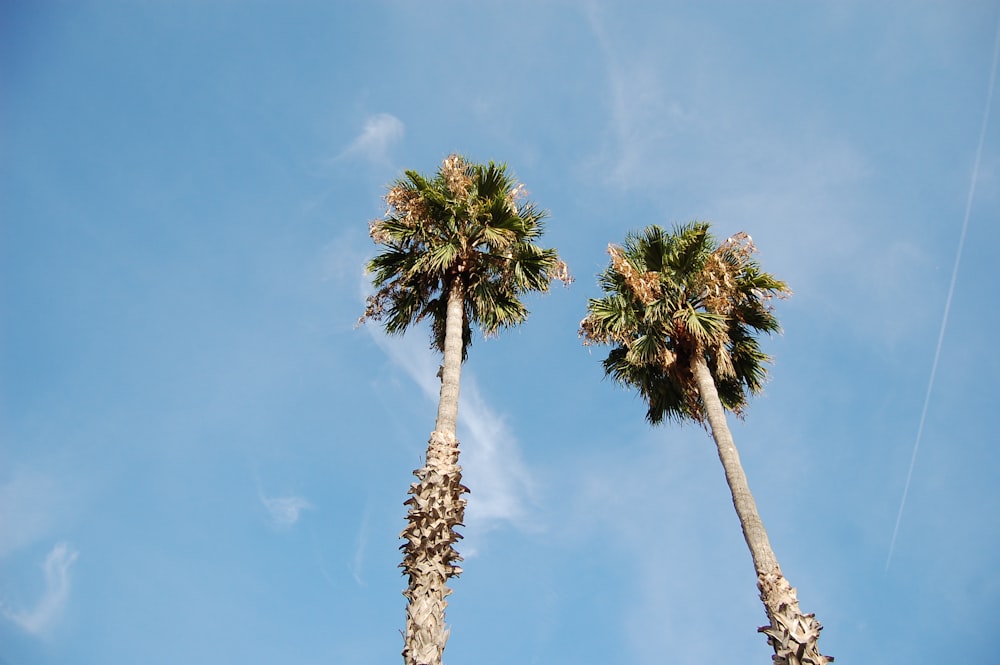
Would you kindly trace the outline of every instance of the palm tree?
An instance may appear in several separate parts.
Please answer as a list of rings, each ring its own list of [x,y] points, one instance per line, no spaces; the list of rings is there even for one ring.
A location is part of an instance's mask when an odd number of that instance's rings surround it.
[[[786,285],[761,269],[751,257],[756,250],[749,236],[741,232],[718,245],[709,233],[709,224],[697,222],[676,227],[671,234],[654,225],[628,236],[623,246],[609,245],[610,265],[598,278],[605,297],[588,301],[588,315],[580,325],[585,344],[605,344],[613,347],[603,364],[606,374],[622,384],[637,389],[648,404],[647,420],[654,425],[667,420],[707,422],[716,444],[739,520],[758,578],[758,589],[771,625],[760,628],[775,650],[775,665],[820,665],[834,661],[817,650],[821,626],[812,614],[801,614],[795,591],[782,574],[751,493],[725,415],[725,408],[741,416],[749,395],[759,392],[766,376],[764,365],[770,358],[761,351],[755,334],[779,332],[780,328],[768,301],[791,294]]]
[[[386,215],[370,224],[370,236],[380,247],[380,253],[367,264],[377,291],[368,298],[364,319],[380,321],[389,334],[403,334],[411,325],[429,318],[433,348],[442,353],[440,397],[434,429],[430,437],[424,466],[413,473],[418,479],[409,489],[407,525],[402,533],[404,557],[401,566],[408,577],[404,662],[408,665],[440,665],[449,632],[444,623],[448,579],[461,573],[460,558],[453,545],[460,536],[453,530],[462,524],[465,504],[456,431],[461,367],[471,342],[473,323],[487,336],[524,322],[529,312],[519,298],[530,291],[547,291],[553,278],[569,283],[569,273],[554,249],[544,249],[534,244],[542,235],[545,212],[526,200],[524,188],[507,173],[506,164],[472,164],[456,154],[446,158],[432,179],[411,170],[391,185],[385,198],[388,208]]]

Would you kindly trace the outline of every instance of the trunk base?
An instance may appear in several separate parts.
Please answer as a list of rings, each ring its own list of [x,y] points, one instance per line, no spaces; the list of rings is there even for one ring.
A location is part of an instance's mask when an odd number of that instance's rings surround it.
[[[796,591],[782,574],[777,565],[772,572],[758,574],[758,588],[771,625],[762,627],[757,630],[767,635],[769,644],[774,648],[775,654],[772,658],[774,665],[825,665],[834,661],[834,657],[821,655],[818,648],[818,640],[822,626],[815,618],[814,614],[802,614],[799,608]]]
[[[447,596],[452,592],[446,585],[448,579],[463,572],[457,564],[462,559],[452,546],[462,536],[453,530],[462,523],[466,501],[461,496],[469,490],[461,484],[461,469],[458,465],[458,441],[454,437],[436,431],[431,434],[425,465],[413,473],[418,479],[409,489],[407,524],[400,537],[406,541],[401,547],[405,555],[400,566],[409,579],[408,588],[402,594],[408,599],[405,644],[402,654],[406,665],[441,665],[443,652],[449,633],[444,621]]]

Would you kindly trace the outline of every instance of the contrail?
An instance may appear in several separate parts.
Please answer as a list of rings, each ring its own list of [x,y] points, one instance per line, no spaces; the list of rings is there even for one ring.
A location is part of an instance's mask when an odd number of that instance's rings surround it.
[[[926,417],[938,366],[963,251],[980,164],[981,155],[987,132],[994,90],[998,60],[1000,53],[1000,21],[998,21],[991,71],[989,81],[987,97],[965,210],[961,232],[940,329],[922,409],[915,441],[894,528],[892,534],[885,566],[885,571],[889,569],[901,521],[924,428]]]

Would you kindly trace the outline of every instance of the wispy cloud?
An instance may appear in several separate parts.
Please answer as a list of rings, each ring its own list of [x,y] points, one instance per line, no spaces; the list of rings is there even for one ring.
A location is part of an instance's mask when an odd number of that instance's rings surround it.
[[[303,497],[293,495],[280,497],[269,497],[261,495],[260,500],[267,511],[271,522],[275,527],[287,528],[293,526],[299,521],[302,511],[314,508],[313,504]]]
[[[351,566],[352,575],[356,583],[360,586],[367,586],[362,576],[369,535],[370,505],[366,505],[362,518],[356,541],[354,554]]]
[[[404,123],[394,115],[386,113],[379,113],[366,118],[361,133],[355,137],[351,144],[338,155],[337,159],[358,158],[377,164],[383,164],[389,162],[389,149],[396,143],[403,138],[405,131]]]
[[[853,185],[870,172],[863,152],[837,132],[837,125],[825,125],[819,108],[814,115],[791,116],[794,122],[777,122],[762,102],[758,82],[740,79],[732,68],[733,47],[723,41],[712,26],[681,16],[673,17],[655,43],[637,27],[622,24],[616,14],[591,1],[584,12],[604,63],[607,113],[606,141],[591,168],[616,189],[656,192],[698,193],[699,215],[715,202],[762,195],[768,201],[804,185],[809,188],[807,209],[815,209],[815,194],[832,195],[843,185]]]
[[[481,528],[489,528],[497,522],[508,521],[524,526],[528,517],[526,504],[534,494],[534,486],[531,474],[524,462],[515,436],[502,417],[487,404],[475,379],[466,372],[467,378],[463,379],[459,421],[459,433],[468,443],[463,454],[464,478],[471,487],[475,487],[475,494],[470,496],[468,511],[469,521],[478,523]]]
[[[608,90],[607,100],[610,124],[611,142],[604,147],[604,154],[599,157],[599,170],[616,186],[626,189],[654,182],[662,174],[649,172],[651,164],[659,171],[679,162],[670,140],[671,136],[688,124],[692,114],[686,111],[680,100],[667,94],[662,75],[662,63],[660,58],[638,58],[625,63],[608,32],[610,24],[597,3],[592,2],[585,5],[585,14],[604,59]]]
[[[522,459],[517,439],[502,417],[491,408],[484,398],[472,373],[465,369],[462,377],[458,429],[462,450],[463,480],[472,490],[468,498],[465,555],[474,554],[474,547],[469,541],[470,532],[490,530],[502,521],[524,527],[529,526],[527,505],[534,493],[532,475]],[[439,396],[439,382],[435,377],[440,361],[427,346],[419,331],[404,337],[392,337],[381,332],[376,325],[365,325],[366,329],[377,344],[418,386],[431,403],[436,404]]]
[[[18,610],[10,608],[5,605],[0,609],[4,617],[18,625],[27,632],[38,635],[44,633],[57,617],[67,603],[70,592],[70,569],[79,554],[66,543],[58,543],[48,554],[42,566],[45,580],[45,592],[32,610]]]

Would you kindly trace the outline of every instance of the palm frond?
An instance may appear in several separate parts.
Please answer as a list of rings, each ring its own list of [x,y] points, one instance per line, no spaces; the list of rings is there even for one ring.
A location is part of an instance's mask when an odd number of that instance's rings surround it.
[[[506,173],[507,165],[503,163],[499,164],[491,161],[485,165],[478,165],[475,169],[475,178],[476,196],[481,199],[487,200],[506,196],[511,188],[511,180]]]
[[[636,319],[636,311],[627,298],[619,293],[613,293],[601,299],[592,299],[588,301],[588,315],[581,324],[581,335],[585,340],[584,344],[627,344],[629,340],[633,339],[639,335]]]

